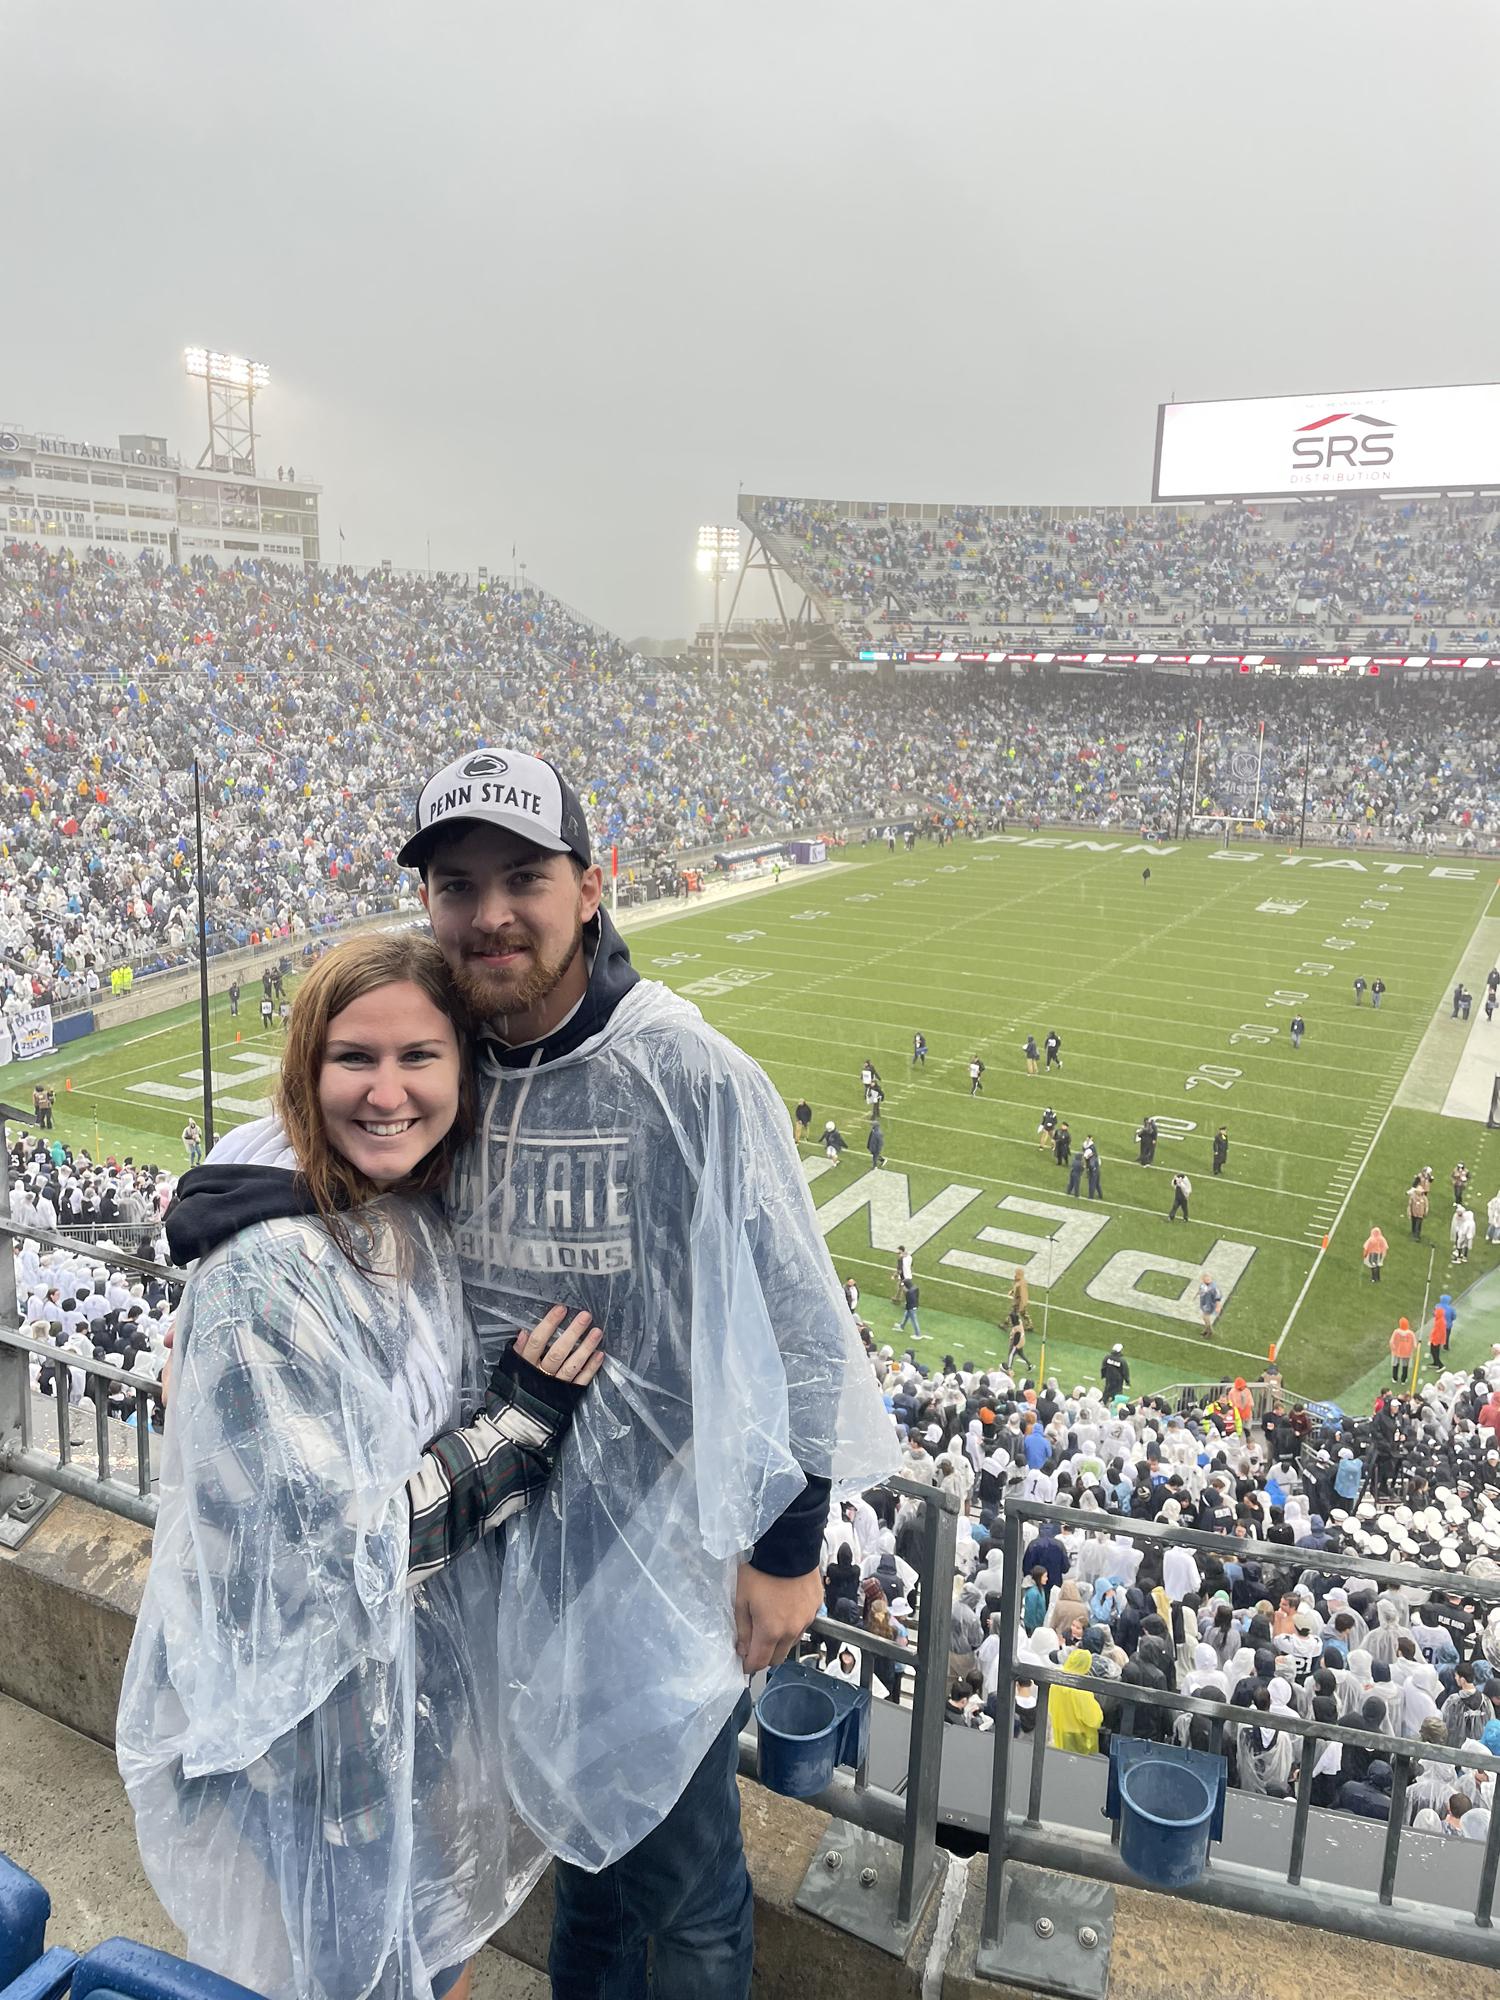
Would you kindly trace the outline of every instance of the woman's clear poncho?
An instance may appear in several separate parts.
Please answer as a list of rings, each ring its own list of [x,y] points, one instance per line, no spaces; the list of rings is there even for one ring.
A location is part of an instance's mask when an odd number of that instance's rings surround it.
[[[434,1214],[390,1199],[363,1209],[362,1261],[388,1277],[357,1273],[315,1222],[292,1218],[253,1226],[201,1262],[179,1317],[179,1375],[167,1432],[153,1560],[125,1678],[116,1744],[148,1876],[196,1958],[261,1993],[310,2000],[427,2000],[432,1973],[465,1960],[522,1900],[546,1862],[542,1847],[510,1811],[497,1755],[499,1546],[492,1536],[415,1593],[407,1587],[407,1482],[433,1433],[461,1422],[479,1400],[481,1362],[464,1313],[451,1242]]]

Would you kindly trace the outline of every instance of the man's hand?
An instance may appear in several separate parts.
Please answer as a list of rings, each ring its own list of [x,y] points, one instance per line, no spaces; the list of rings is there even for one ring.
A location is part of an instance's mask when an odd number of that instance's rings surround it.
[[[783,1663],[822,1606],[824,1584],[817,1568],[798,1578],[782,1578],[769,1575],[744,1562],[739,1567],[735,1600],[736,1648],[746,1675]]]

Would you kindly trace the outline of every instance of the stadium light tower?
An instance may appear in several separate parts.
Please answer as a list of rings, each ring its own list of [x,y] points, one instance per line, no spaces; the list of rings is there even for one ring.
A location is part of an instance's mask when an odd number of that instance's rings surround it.
[[[269,369],[265,364],[236,355],[190,346],[183,351],[186,374],[205,383],[210,440],[198,462],[199,468],[255,474],[254,397],[269,385]]]
[[[699,572],[712,577],[714,589],[713,662],[716,673],[720,663],[721,644],[720,591],[722,579],[737,573],[741,567],[739,526],[704,525],[699,528],[696,561]]]

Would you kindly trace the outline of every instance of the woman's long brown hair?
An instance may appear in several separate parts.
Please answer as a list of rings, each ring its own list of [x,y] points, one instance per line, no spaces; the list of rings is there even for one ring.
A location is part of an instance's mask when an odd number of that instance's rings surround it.
[[[452,1023],[459,1046],[459,1104],[454,1126],[398,1186],[401,1193],[418,1194],[442,1187],[455,1152],[474,1130],[474,1084],[463,1046],[467,1017],[439,948],[428,936],[414,933],[360,935],[332,949],[302,980],[293,1003],[274,1106],[298,1164],[298,1173],[335,1245],[358,1265],[347,1215],[382,1191],[332,1148],[320,1107],[319,1086],[331,1022],[354,1001],[386,985],[407,982],[417,986]]]

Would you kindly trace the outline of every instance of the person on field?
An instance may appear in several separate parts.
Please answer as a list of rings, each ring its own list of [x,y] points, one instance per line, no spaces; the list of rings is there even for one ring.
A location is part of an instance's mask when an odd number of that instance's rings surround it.
[[[1167,1219],[1170,1222],[1180,1213],[1185,1222],[1189,1221],[1189,1200],[1192,1192],[1190,1180],[1185,1173],[1179,1172],[1172,1177],[1172,1200]]]
[[[1227,1127],[1221,1125],[1215,1133],[1212,1142],[1212,1173],[1216,1176],[1221,1175],[1227,1162],[1229,1147]]]
[[[1203,1330],[1206,1337],[1212,1338],[1214,1327],[1222,1312],[1224,1295],[1208,1273],[1204,1272],[1201,1278],[1198,1299],[1198,1308],[1203,1324]]]
[[[1449,1337],[1448,1319],[1442,1304],[1435,1305],[1428,1341],[1430,1362],[1433,1369],[1439,1369],[1443,1363],[1448,1345]]]
[[[1306,1031],[1305,1019],[1298,1013],[1293,1016],[1289,1025],[1290,1036],[1294,1050],[1300,1049],[1301,1043]]]
[[[1421,1240],[1422,1226],[1429,1209],[1429,1198],[1426,1185],[1420,1175],[1414,1178],[1407,1196],[1407,1205],[1411,1234],[1414,1239]]]
[[[1111,1402],[1121,1395],[1130,1382],[1130,1368],[1121,1343],[1115,1343],[1111,1350],[1104,1356],[1100,1364],[1100,1378],[1106,1401]]]
[[[794,1132],[794,1140],[799,1144],[806,1139],[813,1115],[811,1105],[804,1098],[799,1100],[793,1112]]]
[[[830,1119],[826,1123],[819,1142],[822,1146],[827,1160],[837,1163],[843,1151],[847,1148],[848,1142],[836,1126],[835,1121]]]
[[[1055,1066],[1060,1070],[1062,1066],[1061,1059],[1061,1039],[1055,1029],[1048,1032],[1044,1043],[1046,1066],[1048,1070]]]
[[[982,1082],[985,1066],[981,1058],[976,1054],[968,1065],[971,1097],[982,1094]]]
[[[1353,983],[1353,987],[1356,1005],[1361,1004],[1366,990],[1366,980],[1361,976],[1355,976]]]
[[[916,1032],[913,1037],[913,1046],[912,1063],[913,1067],[920,1065],[925,1068],[927,1053],[927,1043],[925,1035],[920,1032]]]
[[[1379,1283],[1382,1269],[1389,1245],[1378,1225],[1373,1225],[1363,1247],[1362,1256],[1373,1282]]]
[[[1056,1111],[1050,1106],[1044,1108],[1037,1128],[1038,1150],[1045,1150],[1053,1144],[1053,1140],[1058,1121]]]
[[[1148,1166],[1153,1165],[1158,1139],[1157,1121],[1148,1114],[1142,1121],[1135,1134],[1139,1152],[1139,1165]]]
[[[1391,1376],[1393,1384],[1402,1385],[1409,1381],[1416,1344],[1416,1337],[1407,1319],[1403,1316],[1390,1336],[1389,1347],[1391,1358]]]
[[[1070,1128],[1066,1120],[1061,1120],[1056,1126],[1052,1139],[1055,1165],[1066,1166],[1069,1162],[1072,1152],[1072,1142]]]
[[[1370,989],[1373,1008],[1379,1010],[1386,988],[1386,983],[1378,976],[1372,981]]]
[[[1452,1224],[1452,1261],[1456,1264],[1466,1264],[1476,1236],[1476,1218],[1473,1212],[1465,1207],[1455,1208]]]
[[[1039,1052],[1033,1035],[1028,1034],[1025,1041],[1023,1051],[1026,1062],[1028,1074],[1035,1075],[1038,1071]]]
[[[871,1123],[865,1146],[871,1158],[872,1168],[878,1168],[884,1164],[885,1157],[884,1148],[884,1132],[877,1116]]]

